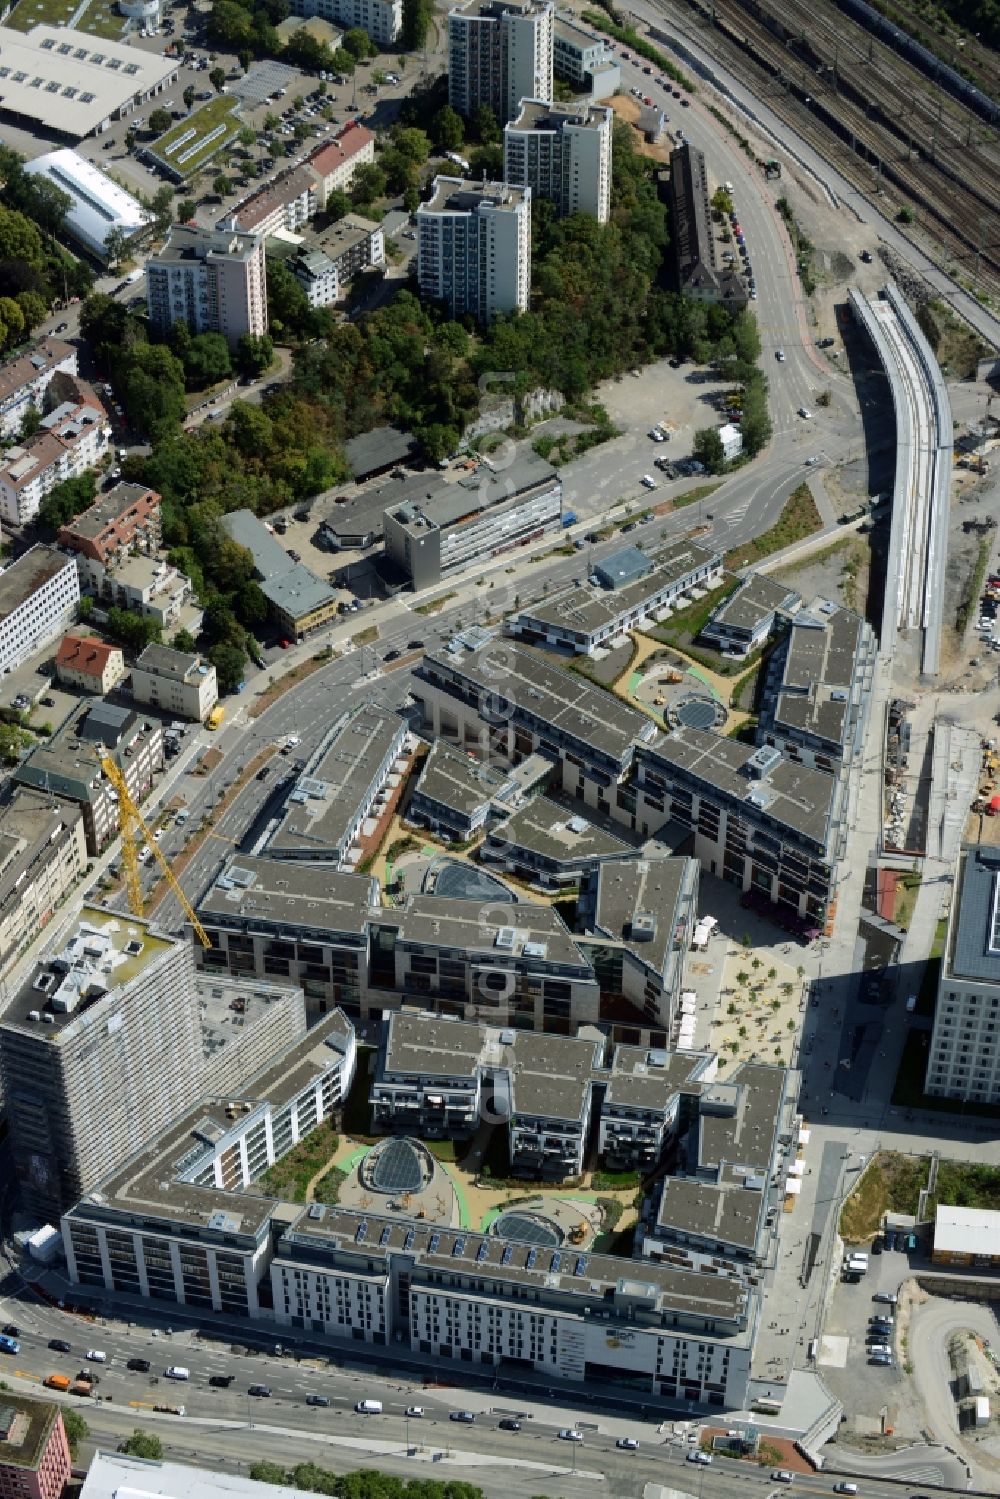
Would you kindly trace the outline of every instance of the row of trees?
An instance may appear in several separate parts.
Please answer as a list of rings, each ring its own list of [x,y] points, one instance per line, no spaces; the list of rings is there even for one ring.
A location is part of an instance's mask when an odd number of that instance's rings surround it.
[[[406,1479],[371,1469],[361,1469],[339,1475],[311,1462],[303,1462],[288,1470],[272,1461],[261,1461],[251,1464],[249,1477],[256,1480],[276,1484],[290,1484],[305,1491],[334,1496],[338,1499],[485,1499],[480,1488],[460,1480]]]

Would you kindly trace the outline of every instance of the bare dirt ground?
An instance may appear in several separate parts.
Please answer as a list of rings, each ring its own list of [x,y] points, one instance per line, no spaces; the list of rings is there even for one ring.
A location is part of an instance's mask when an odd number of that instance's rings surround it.
[[[777,576],[798,590],[807,604],[816,597],[832,600],[852,609],[864,611],[871,560],[870,550],[863,539],[852,533],[798,565],[794,564],[781,570]]]

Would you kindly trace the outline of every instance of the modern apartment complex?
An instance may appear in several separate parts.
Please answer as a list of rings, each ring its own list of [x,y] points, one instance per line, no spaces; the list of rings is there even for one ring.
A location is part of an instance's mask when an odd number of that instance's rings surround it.
[[[392,776],[397,787],[406,764],[396,767],[407,741],[407,724],[396,713],[368,704],[336,723],[312,758],[288,799],[286,808],[266,845],[270,858],[322,862],[339,869],[358,861],[360,854],[355,843],[371,813],[382,809],[375,804],[388,800],[384,793]]]
[[[31,436],[7,450],[0,465],[0,517],[10,525],[24,525],[36,516],[42,500],[57,484],[80,475],[97,465],[108,451],[111,430],[105,410],[89,388],[81,384],[75,397],[64,402],[41,420],[40,428]]]
[[[598,33],[592,32],[565,16],[556,16],[553,28],[553,68],[555,76],[589,92],[593,98],[608,97],[615,92],[620,79],[620,68],[609,51],[605,39]]]
[[[81,810],[71,802],[24,787],[17,787],[0,810],[0,972],[6,972],[20,951],[50,921],[83,872],[88,860]]]
[[[266,271],[263,236],[231,229],[207,230],[188,225],[173,225],[169,231],[164,247],[146,263],[147,298],[151,325],[166,334],[177,320],[186,324],[192,333],[219,332],[233,349],[244,334],[261,335],[267,331]]]
[[[481,757],[515,762],[539,750],[551,758],[559,768],[563,790],[583,803],[608,812],[633,762],[636,746],[657,738],[656,726],[644,715],[616,701],[613,715],[609,715],[607,694],[517,642],[489,640],[468,650],[455,640],[447,650],[426,653],[415,674],[412,691],[433,734],[461,747],[475,747]]]
[[[125,676],[124,654],[121,648],[92,636],[68,633],[61,642],[55,657],[56,677],[61,682],[103,696],[110,692]]]
[[[318,233],[311,233],[286,262],[305,292],[311,306],[329,306],[343,295],[351,278],[363,270],[385,263],[384,233],[382,226],[359,215],[348,214]],[[279,241],[268,243],[269,255]]]
[[[746,656],[763,645],[779,625],[786,624],[802,603],[801,595],[784,583],[765,574],[755,572],[747,575],[715,608],[701,631],[701,638],[729,656]]]
[[[132,696],[137,703],[155,706],[174,716],[203,723],[219,699],[216,667],[197,654],[190,654],[157,644],[149,644],[137,659],[131,673]]]
[[[14,771],[14,781],[77,802],[82,810],[88,855],[95,858],[119,832],[118,802],[102,773],[97,752],[109,753],[125,777],[131,797],[137,804],[143,801],[152,787],[154,774],[163,768],[164,757],[161,725],[144,719],[126,708],[101,700],[80,705],[49,739],[38,743]]]
[[[472,473],[452,484],[423,474],[401,482],[398,500],[384,509],[383,526],[386,558],[418,592],[475,563],[507,553],[559,526],[562,506],[562,482],[556,470],[540,456],[529,453],[518,455],[510,465],[494,468],[487,459]]]
[[[402,0],[291,0],[291,14],[308,18],[317,16],[346,29],[358,27],[366,31],[372,40],[388,47],[397,41],[402,27]]]
[[[681,604],[688,591],[714,587],[722,576],[723,552],[683,540],[649,552],[631,546],[598,562],[586,584],[580,583],[551,595],[505,620],[506,632],[523,640],[590,655],[606,643]]]
[[[606,224],[610,212],[613,112],[610,108],[591,104],[581,106],[557,105],[533,98],[523,98],[516,116],[504,128],[504,182],[530,188],[533,196],[551,200],[561,216],[582,212]]]
[[[435,177],[432,198],[417,208],[418,278],[421,295],[444,303],[453,318],[468,314],[485,324],[497,314],[528,310],[530,283],[531,245],[530,189],[489,182],[473,183],[461,178]]]
[[[191,580],[176,567],[159,556],[127,554],[105,566],[80,553],[76,558],[81,588],[92,595],[104,606],[116,606],[156,619],[164,629],[178,623],[183,608],[193,596]]]
[[[59,530],[57,539],[59,544],[105,567],[123,560],[129,551],[139,550],[150,556],[158,549],[161,535],[160,495],[146,486],[130,483],[119,483],[96,499],[90,507]]]
[[[965,847],[960,854],[938,987],[925,1084],[928,1095],[980,1103],[1000,1103],[1000,849],[984,844]]]
[[[483,105],[491,109],[501,125],[516,116],[523,98],[550,102],[553,96],[553,48],[554,4],[528,0],[472,0],[448,13],[448,76],[450,105],[468,119]]]
[[[515,781],[511,768],[480,762],[439,740],[434,740],[423,764],[406,813],[407,821],[427,828],[455,841],[468,840],[485,825],[492,809],[501,803],[501,798],[513,790]]]
[[[41,409],[46,391],[54,377],[60,373],[73,377],[78,373],[77,348],[54,337],[45,337],[21,352],[0,363],[0,437],[7,439],[17,435],[28,411]]]
[[[193,958],[189,946],[155,934],[146,923],[86,906],[7,1004],[0,1020],[0,1055],[14,1167],[25,1205],[39,1216],[62,1211],[166,1128],[196,1098],[203,1070]]]
[[[579,886],[584,874],[604,859],[620,857],[629,853],[632,846],[608,828],[600,827],[545,796],[537,796],[516,810],[501,823],[490,830],[478,851],[479,858],[510,873],[520,880],[548,892]]]
[[[79,582],[74,561],[53,547],[37,543],[5,569],[0,577],[0,671],[11,670],[58,637],[76,616],[80,598]]]

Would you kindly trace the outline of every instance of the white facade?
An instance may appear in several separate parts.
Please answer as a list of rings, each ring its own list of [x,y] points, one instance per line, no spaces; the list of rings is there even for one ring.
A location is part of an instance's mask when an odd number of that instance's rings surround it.
[[[517,114],[522,97],[551,101],[553,93],[553,42],[554,4],[522,0],[473,0],[468,4],[453,9],[448,16],[449,80],[449,103],[460,113],[470,118],[481,105],[489,107],[502,125]]]
[[[162,645],[152,644],[143,651],[132,668],[131,685],[133,698],[137,703],[150,704],[172,715],[203,723],[219,699],[216,668],[199,656],[187,654]]]
[[[504,129],[504,180],[510,184],[530,187],[533,194],[552,200],[561,216],[583,212],[604,223],[608,220],[610,207],[613,111],[608,107],[589,106],[584,109],[552,106],[537,99],[522,99],[517,115]]]
[[[74,558],[82,587],[93,594],[102,605],[123,608],[154,618],[164,627],[177,623],[184,605],[192,598],[192,586],[189,578],[164,560],[141,555],[129,556],[109,568],[92,559],[79,554]]]
[[[43,419],[40,429],[22,443],[7,449],[0,467],[0,515],[9,524],[23,525],[35,517],[43,499],[59,483],[82,474],[97,465],[107,453],[112,433],[103,407],[95,399],[79,404],[67,402]]]
[[[27,33],[0,25],[0,87],[5,112],[41,123],[47,131],[77,139],[106,129],[114,119],[125,118],[177,79],[177,60],[58,24],[33,24]],[[28,160],[23,166],[30,173],[37,163]]]
[[[91,254],[103,262],[108,262],[107,236],[114,230],[121,232],[127,242],[144,233],[152,221],[152,214],[104,172],[73,150],[64,149],[45,154],[24,163],[24,171],[31,176],[41,176],[70,197],[71,205],[65,220],[65,231]]]
[[[0,575],[0,672],[12,669],[54,640],[76,616],[80,598],[79,580],[74,558],[64,556],[53,548],[39,544],[33,547]]]
[[[290,267],[312,308],[330,306],[338,300],[340,287],[337,267],[323,251],[311,251],[296,257]]]
[[[418,275],[421,295],[443,301],[454,318],[468,312],[480,322],[489,322],[496,314],[526,311],[529,303],[531,258],[530,189],[495,183],[470,184],[459,178],[436,177],[432,199],[417,209]]]
[[[726,423],[719,428],[719,436],[722,442],[724,460],[730,462],[742,453],[743,444],[742,433],[738,425],[731,423]]]
[[[46,338],[0,364],[0,437],[7,438],[16,435],[29,408],[40,408],[48,385],[57,373],[76,376],[78,368],[77,349],[54,338]]]
[[[387,45],[395,44],[402,26],[402,0],[291,0],[291,14],[308,18],[317,16],[346,29],[363,28],[374,41]]]

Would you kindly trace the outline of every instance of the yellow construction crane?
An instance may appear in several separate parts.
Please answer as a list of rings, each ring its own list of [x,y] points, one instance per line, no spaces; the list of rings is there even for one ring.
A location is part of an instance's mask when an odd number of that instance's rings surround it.
[[[144,903],[139,863],[136,829],[141,831],[173,893],[178,900],[204,947],[211,948],[211,940],[196,915],[167,861],[131,796],[125,778],[117,764],[103,748],[99,746],[97,753],[101,767],[115,791],[118,798],[122,844],[122,862],[130,911],[137,916],[143,916]]]

